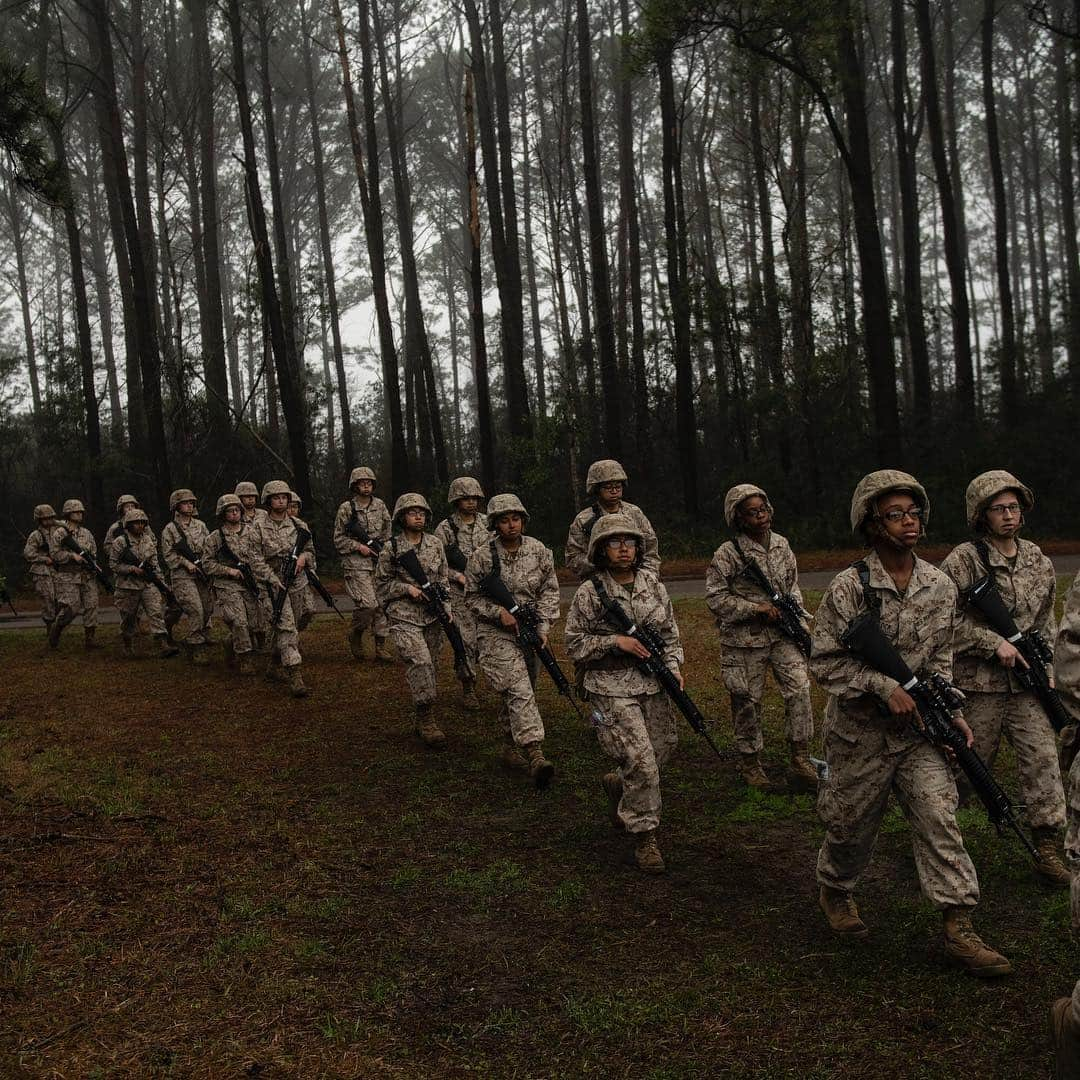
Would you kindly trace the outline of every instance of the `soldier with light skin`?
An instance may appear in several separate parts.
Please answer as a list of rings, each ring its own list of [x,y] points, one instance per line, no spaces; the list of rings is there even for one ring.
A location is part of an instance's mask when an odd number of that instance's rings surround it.
[[[48,634],[51,630],[57,615],[57,602],[54,564],[48,539],[57,525],[55,511],[50,504],[39,504],[34,510],[35,527],[27,537],[23,553],[34,588],[40,598],[42,618]]]
[[[121,636],[125,653],[129,657],[134,657],[134,642],[139,629],[139,613],[146,613],[152,636],[158,642],[160,657],[165,658],[175,656],[180,650],[169,642],[163,615],[161,598],[156,587],[149,582],[141,565],[135,565],[122,560],[121,553],[129,547],[140,563],[150,560],[159,575],[163,573],[154,538],[145,512],[137,508],[127,510],[124,521],[124,534],[115,538],[109,550],[110,567],[116,580],[115,605],[122,615]]]
[[[188,633],[182,644],[189,662],[202,667],[208,663],[206,652],[209,642],[209,626],[214,602],[208,585],[200,574],[199,567],[178,550],[177,546],[183,538],[196,556],[201,557],[208,534],[207,526],[196,517],[197,501],[191,489],[178,489],[169,496],[173,517],[162,530],[161,541],[163,561],[170,571],[173,589],[179,601],[180,610],[166,617],[167,626],[174,625],[182,616],[187,618]]]
[[[241,520],[248,524],[254,524],[265,514],[265,510],[258,506],[259,490],[252,481],[240,481],[235,485],[234,494],[241,500],[242,508]],[[254,653],[265,653],[269,632],[269,625],[264,607],[256,604],[250,629]]]
[[[287,512],[290,517],[295,518],[300,516],[302,505],[302,501],[295,491],[290,491]]]
[[[98,648],[95,639],[98,604],[97,580],[83,556],[64,546],[64,540],[69,535],[92,556],[97,555],[97,545],[92,533],[84,527],[85,512],[82,502],[72,499],[64,503],[63,510],[65,522],[48,533],[51,558],[56,572],[55,583],[58,608],[48,638],[51,649],[57,647],[63,630],[80,613],[83,619],[85,649]]]

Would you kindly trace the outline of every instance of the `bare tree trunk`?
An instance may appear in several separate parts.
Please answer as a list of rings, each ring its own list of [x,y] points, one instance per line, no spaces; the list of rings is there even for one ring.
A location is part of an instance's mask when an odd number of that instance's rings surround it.
[[[1061,34],[1053,34],[1053,52],[1055,75],[1054,111],[1056,115],[1058,154],[1058,176],[1062,225],[1062,244],[1066,283],[1064,310],[1064,324],[1068,374],[1073,396],[1080,401],[1080,254],[1078,250],[1074,163],[1074,117],[1065,41]],[[1055,11],[1059,26],[1065,23],[1065,5],[1063,0],[1057,0]],[[1077,10],[1077,25],[1080,26],[1080,10]],[[1080,64],[1080,48],[1076,52]]]
[[[547,416],[547,401],[545,363],[538,295],[533,225],[532,186],[532,168],[530,164],[530,149],[527,98],[525,88],[524,49],[519,64],[519,75],[521,83],[520,106],[520,121],[522,145],[522,188],[525,274],[528,292],[533,360],[536,385],[536,409],[541,421]]]
[[[3,180],[4,211],[10,226],[16,265],[17,290],[19,294],[28,373],[31,390],[32,414],[35,420],[41,417],[41,395],[35,345],[25,253],[25,232],[30,228],[30,217],[23,215],[19,195],[12,182]]]

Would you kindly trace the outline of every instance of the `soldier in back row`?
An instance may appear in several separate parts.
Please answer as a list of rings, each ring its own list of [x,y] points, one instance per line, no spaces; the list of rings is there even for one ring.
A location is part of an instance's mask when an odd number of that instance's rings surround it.
[[[97,647],[95,639],[97,622],[98,602],[97,580],[85,557],[72,549],[72,542],[94,559],[97,554],[97,545],[92,533],[84,524],[85,508],[81,501],[69,498],[63,505],[64,522],[51,531],[49,538],[49,550],[55,572],[57,612],[48,637],[50,648],[57,648],[64,628],[80,614],[83,620],[85,648],[92,649]]]
[[[56,583],[53,561],[50,549],[49,537],[57,525],[55,509],[49,504],[44,503],[36,505],[33,512],[34,526],[26,538],[23,551],[23,556],[41,607],[41,615],[47,634],[51,633],[57,610]]]

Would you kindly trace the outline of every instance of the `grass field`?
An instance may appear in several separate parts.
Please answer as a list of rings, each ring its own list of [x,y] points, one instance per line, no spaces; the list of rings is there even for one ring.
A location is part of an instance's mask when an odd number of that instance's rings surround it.
[[[858,945],[834,941],[817,909],[813,867],[821,832],[810,797],[748,794],[729,761],[719,762],[687,727],[664,780],[663,877],[647,880],[627,862],[628,842],[608,825],[599,778],[606,767],[593,738],[543,681],[540,695],[557,782],[543,795],[499,765],[494,697],[480,715],[462,712],[445,653],[440,671],[450,749],[425,752],[411,733],[411,710],[400,667],[347,662],[341,625],[324,617],[303,638],[310,699],[295,703],[275,684],[236,678],[219,663],[195,671],[176,660],[122,661],[114,627],[99,632],[107,649],[86,655],[75,632],[49,657],[38,634],[0,634],[0,880],[0,1076],[224,1076],[554,1076],[1043,1077],[1050,1069],[1045,1018],[1050,999],[1070,989],[1078,968],[1068,928],[1068,897],[1035,884],[1016,839],[998,840],[979,809],[961,812],[984,892],[976,926],[1015,962],[1011,978],[983,985],[949,965],[939,943],[939,917],[920,899],[904,820],[892,810],[858,897],[872,936]],[[676,603],[688,655],[687,686],[730,748],[730,719],[718,679],[714,630],[701,600]],[[782,717],[776,695],[767,704],[769,765],[782,777]],[[1006,753],[996,771],[1013,794],[1016,774]]]

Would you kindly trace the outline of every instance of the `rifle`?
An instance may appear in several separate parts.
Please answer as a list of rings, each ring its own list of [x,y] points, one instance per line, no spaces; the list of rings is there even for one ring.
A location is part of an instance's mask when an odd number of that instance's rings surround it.
[[[768,597],[770,602],[780,613],[778,625],[781,632],[793,641],[806,658],[810,658],[811,648],[811,637],[801,622],[802,610],[792,594],[782,594],[772,583],[758,564],[756,560],[744,553],[737,540],[733,540],[734,547],[745,565],[745,571],[758,587],[762,589]]]
[[[18,618],[19,613],[15,608],[5,582],[0,577],[0,603],[5,604],[10,608],[14,616]]]
[[[79,544],[71,533],[65,530],[65,534],[61,541],[61,546],[79,556],[101,584],[108,594],[112,594],[115,590],[115,585],[90,551]]]
[[[271,591],[272,599],[271,625],[275,634],[278,630],[285,602],[287,601],[290,589],[296,577],[298,560],[303,548],[311,540],[311,535],[307,530],[297,527],[295,542],[289,554],[283,559],[281,572],[279,576],[282,588],[274,595],[268,582],[268,591]]]
[[[694,731],[704,739],[717,757],[723,760],[728,757],[717,747],[707,729],[705,718],[662,659],[665,649],[664,644],[654,626],[636,623],[617,600],[611,597],[595,574],[591,580],[609,622],[621,633],[638,641],[649,650],[650,655],[645,658],[634,658],[635,663],[645,672],[655,678]]]
[[[964,735],[952,724],[952,713],[962,707],[963,697],[943,676],[934,674],[925,679],[917,678],[894,646],[885,636],[875,612],[865,612],[853,620],[841,637],[841,644],[870,667],[897,681],[916,703],[924,735],[931,743],[952,753],[972,788],[980,798],[999,836],[1003,835],[1005,825],[1013,831],[1033,857],[1038,859],[1035,849],[1022,830],[1013,804],[977,753],[967,745]]]
[[[1026,669],[1018,664],[1012,670],[1023,687],[1035,695],[1046,714],[1055,732],[1060,733],[1065,726],[1075,722],[1056,690],[1050,684],[1047,667],[1054,660],[1052,651],[1037,629],[1021,632],[998,591],[994,579],[989,575],[976,582],[963,594],[964,600],[981,614],[993,631],[1015,646],[1027,664]]]
[[[453,649],[455,670],[459,678],[463,680],[470,677],[470,668],[464,641],[458,628],[446,610],[446,603],[449,598],[449,591],[440,584],[429,579],[419,562],[415,548],[411,547],[407,550],[399,554],[395,545],[392,550],[392,562],[403,568],[423,594],[426,610],[437,618]]]
[[[224,531],[220,529],[221,541],[219,553],[229,565],[240,571],[243,584],[257,602],[259,594],[258,585],[251,567],[248,562],[240,560],[238,556],[229,546]]]
[[[201,557],[197,556],[181,527],[176,524],[178,538],[174,545],[174,549],[185,559],[194,565],[196,576],[206,585],[211,584],[201,564]]]
[[[141,561],[130,546],[130,539],[120,553],[119,559],[126,564],[134,566],[141,570],[147,581],[156,588],[170,608],[179,610],[181,606],[175,594],[154,569],[152,563],[154,556],[150,556]]]
[[[364,526],[360,523],[355,503],[350,500],[351,508],[351,516],[344,528],[345,533],[367,547],[378,556],[387,542],[379,537],[371,537]]]
[[[307,573],[308,581],[325,603],[344,621],[346,621],[345,616],[337,606],[332,596],[325,587],[315,572],[308,568]]]

